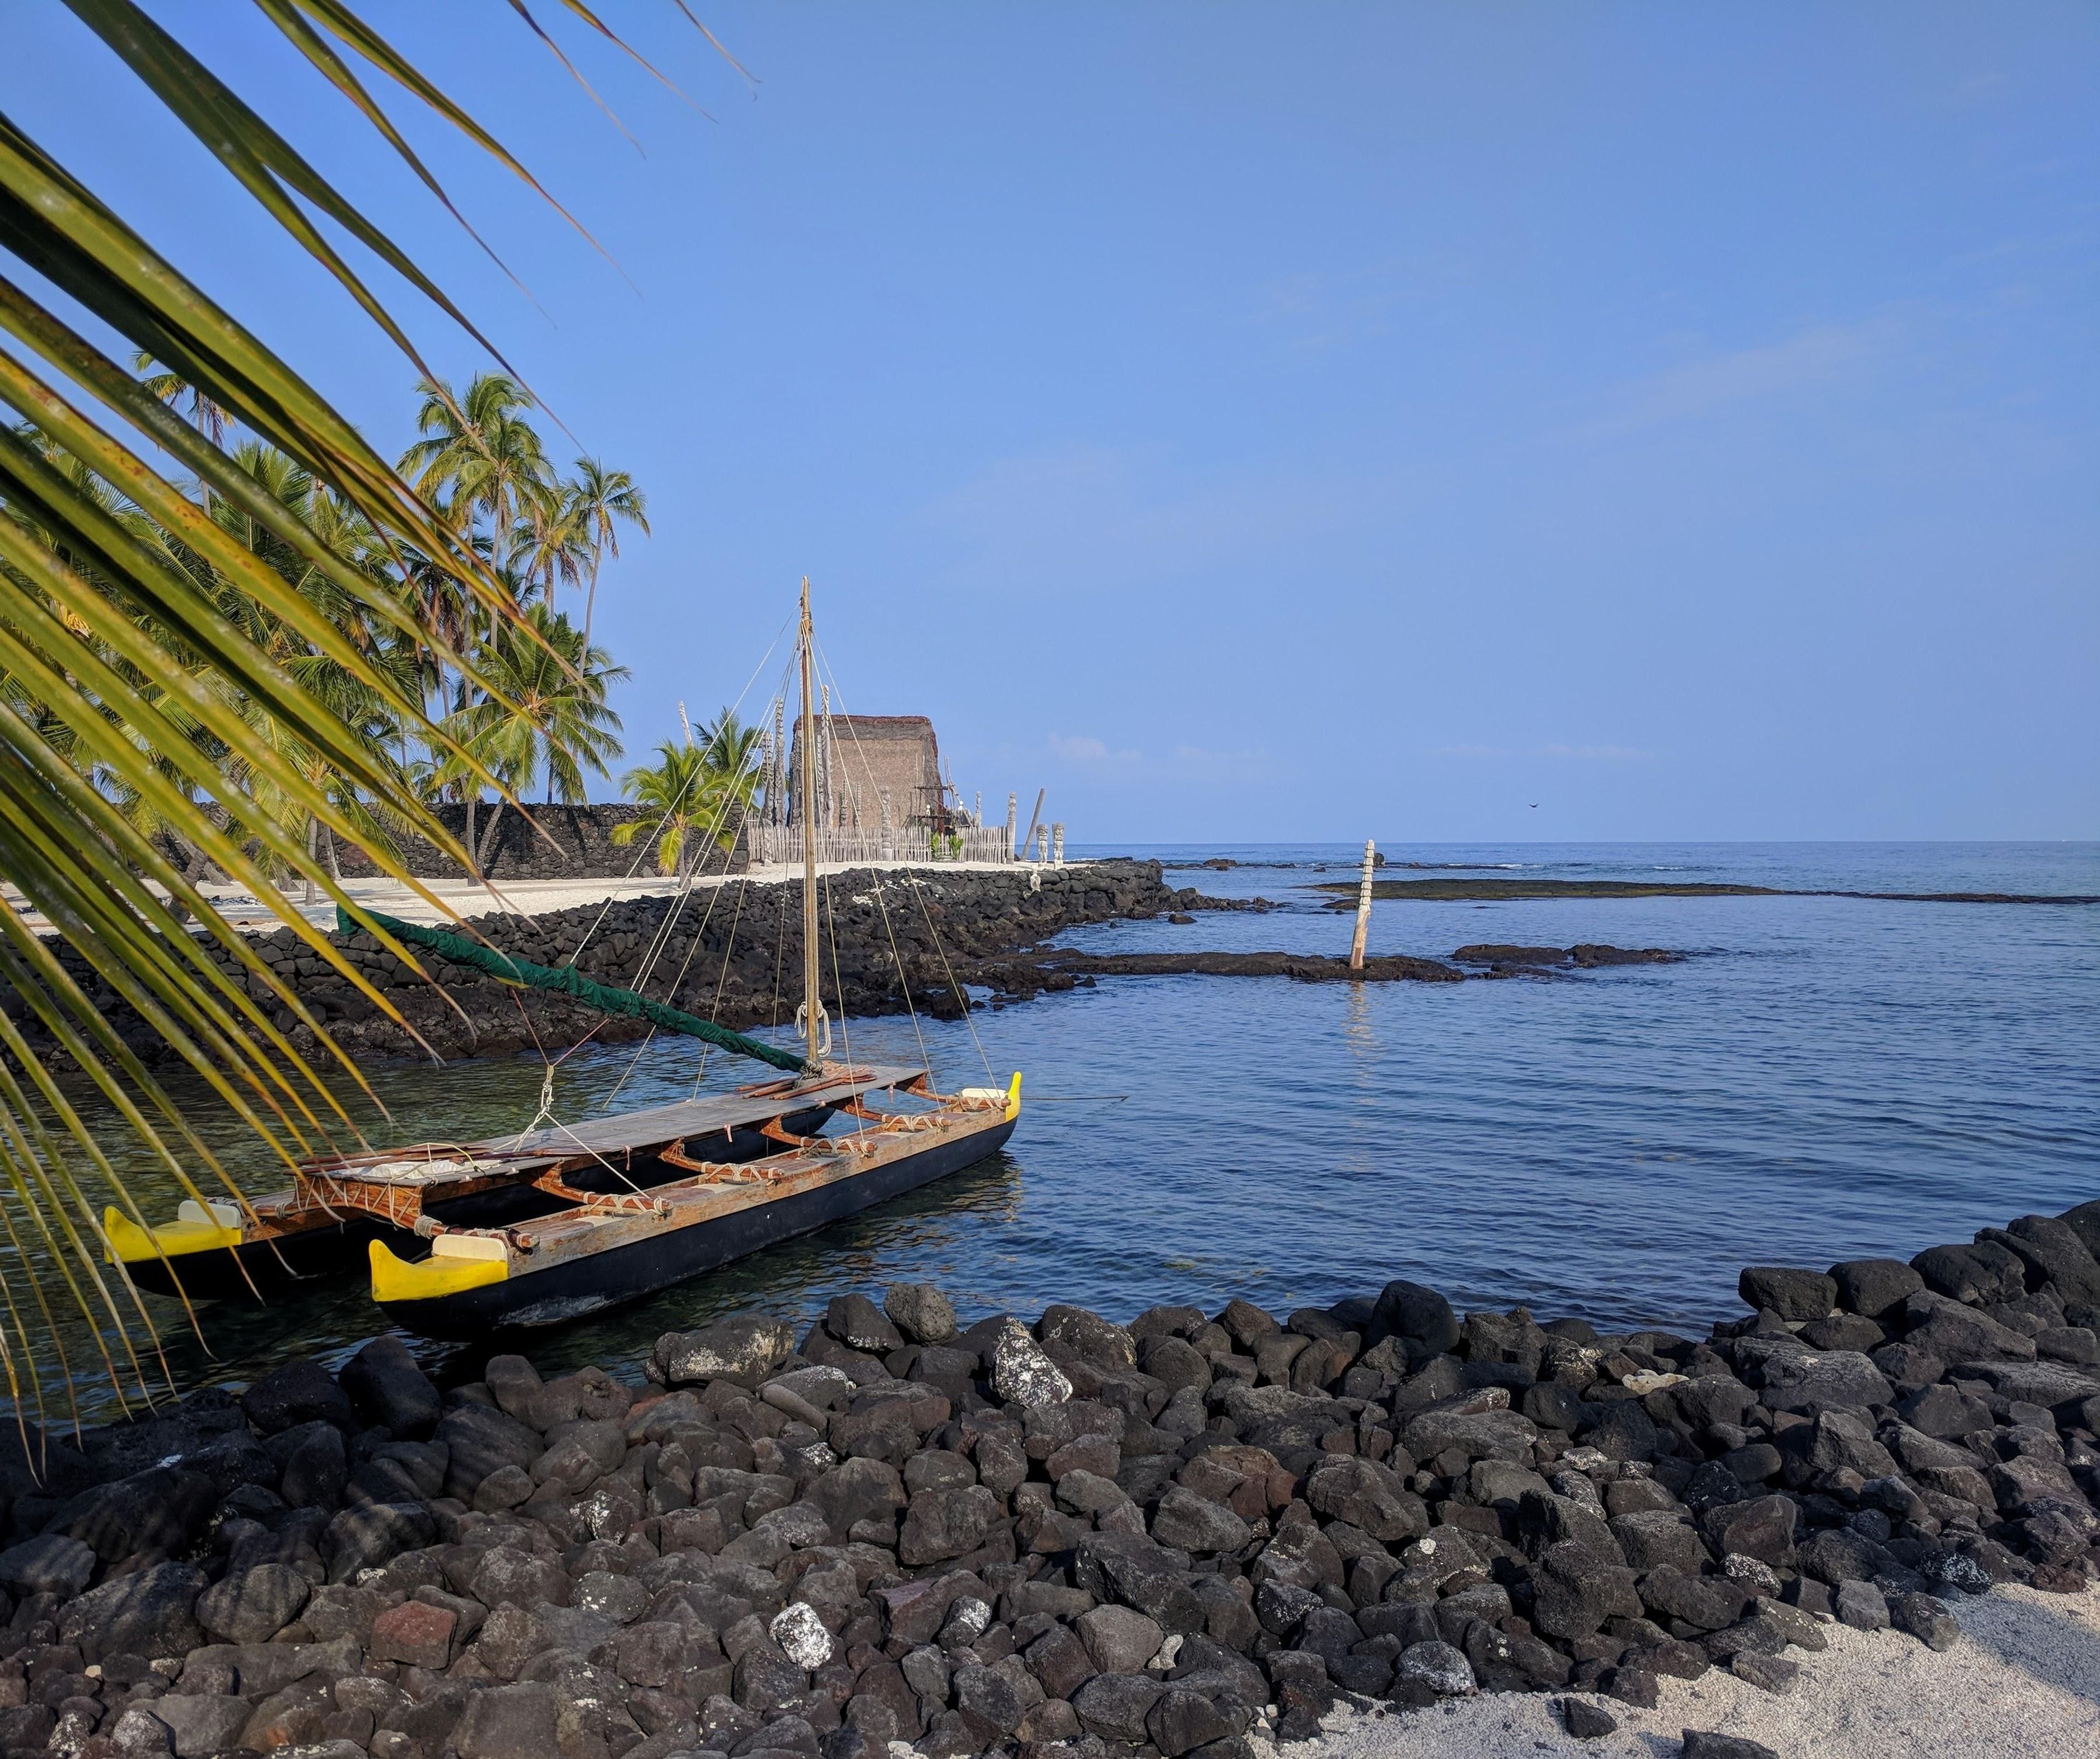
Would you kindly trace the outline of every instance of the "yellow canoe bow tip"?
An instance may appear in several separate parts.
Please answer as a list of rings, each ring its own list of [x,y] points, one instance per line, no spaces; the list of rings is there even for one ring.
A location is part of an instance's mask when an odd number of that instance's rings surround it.
[[[202,1206],[187,1200],[179,1206],[177,1220],[148,1229],[139,1227],[113,1206],[106,1207],[103,1219],[108,1260],[113,1263],[131,1264],[240,1245],[244,1239],[237,1210],[229,1205]]]
[[[955,1097],[983,1105],[1002,1104],[1004,1121],[1012,1122],[1019,1116],[1021,1074],[1017,1070],[1006,1089],[992,1087],[966,1087],[960,1089]]]
[[[382,1303],[435,1298],[508,1280],[508,1254],[502,1241],[485,1237],[440,1235],[434,1241],[430,1257],[411,1263],[398,1258],[382,1240],[369,1242],[373,1299]]]

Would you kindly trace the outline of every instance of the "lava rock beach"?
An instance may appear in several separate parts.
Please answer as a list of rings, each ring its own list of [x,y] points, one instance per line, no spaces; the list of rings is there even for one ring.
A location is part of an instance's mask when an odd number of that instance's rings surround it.
[[[1401,1713],[1486,1692],[1542,1694],[1568,1736],[1608,1733],[1614,1717],[1718,1670],[1756,1694],[1814,1690],[1799,1663],[1844,1627],[1937,1656],[1965,1642],[1950,1607],[2008,1585],[2082,1596],[2100,1573],[2100,1201],[1898,1259],[1744,1270],[1745,1312],[1696,1338],[1451,1306],[1408,1281],[1321,1310],[1154,1307],[1124,1325],[1072,1306],[963,1321],[931,1285],[840,1295],[805,1336],[759,1314],[660,1338],[641,1386],[591,1369],[547,1381],[521,1356],[493,1356],[479,1380],[441,1391],[396,1338],[371,1342],[331,1374],[311,1360],[76,1438],[25,1432],[7,1458],[0,1748],[93,1759],[282,1753],[284,1759],[765,1759],[1010,1754],[1032,1759],[1238,1759],[1315,1735],[1338,1708]],[[1721,1731],[1688,1730],[1683,1751],[1753,1759],[1771,1749]]]

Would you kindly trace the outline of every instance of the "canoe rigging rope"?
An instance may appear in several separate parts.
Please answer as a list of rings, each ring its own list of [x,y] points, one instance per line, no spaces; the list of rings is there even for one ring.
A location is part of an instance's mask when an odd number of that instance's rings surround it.
[[[941,941],[922,887],[915,872],[907,870],[907,882],[919,896],[921,910],[937,952],[962,1012],[962,1017],[970,1035],[989,1082],[995,1080],[990,1061],[973,1019],[968,993],[955,976],[944,943]]]
[[[910,988],[909,981],[886,903],[886,876],[878,871],[874,873],[876,902],[884,925],[893,963],[917,1045],[920,1065],[931,1071],[931,1060]],[[873,773],[861,743],[858,730],[848,714],[848,730],[864,771],[871,777]],[[840,998],[842,1012],[845,1006],[842,987]]]
[[[732,953],[748,890],[748,872],[739,879],[737,901],[724,948],[722,961],[708,1017],[718,1020]],[[703,1047],[689,1098],[696,1098],[705,1075],[708,1058],[708,1047]],[[687,959],[689,963],[693,953],[688,952]],[[697,950],[698,936],[694,950]]]
[[[835,989],[840,1007],[839,1030],[848,1065],[853,1062],[845,988],[839,965],[836,936],[836,912],[829,875],[821,879],[826,906],[827,937],[831,951]],[[829,1039],[829,1023],[819,998],[812,998],[816,1007],[818,1023]],[[865,1128],[864,1122],[856,1119],[856,1132]]]
[[[776,960],[775,981],[770,1018],[772,1029],[778,1031],[779,1025],[780,1006],[783,977],[788,901],[788,888],[783,884],[779,892],[779,918],[776,930]]]
[[[612,1163],[606,1156],[587,1144],[556,1116],[554,1110],[554,1087],[557,1063],[548,1060],[541,1047],[544,1069],[538,1112],[513,1140],[512,1151],[515,1152],[544,1121],[549,1131],[563,1135],[626,1186],[637,1197],[647,1194],[633,1179],[629,1173]],[[518,1003],[521,1015],[524,1013],[521,1001]],[[537,1032],[534,1032],[535,1043],[538,1047]]]
[[[607,1013],[649,1021],[666,1029],[702,1039],[795,1074],[811,1072],[805,1060],[781,1048],[733,1031],[630,990],[598,982],[570,966],[551,968],[513,957],[452,932],[412,924],[380,913],[366,910],[366,916],[399,940],[428,949],[453,962],[472,966],[514,987],[527,987],[567,994],[585,1005]],[[357,928],[346,911],[338,910],[338,931],[346,935]]]
[[[784,620],[727,712],[733,715],[761,672],[793,616]],[[615,899],[609,894],[576,949],[570,954],[567,962],[572,966],[601,927]],[[667,823],[670,816],[682,805],[686,791],[692,787],[698,776],[698,771],[688,778],[673,801],[665,810],[663,822]],[[626,877],[631,882],[649,853],[650,843],[643,842]]]
[[[990,1058],[985,1055],[985,1041],[977,1035],[977,1024],[970,1016],[970,993],[955,980],[955,968],[947,956],[947,948],[933,920],[933,913],[926,904],[926,894],[914,869],[905,867],[905,882],[920,897],[920,915],[926,918],[926,932],[933,940],[933,951],[941,956],[941,969],[947,972],[948,988],[955,990],[955,1001],[962,1004],[962,1025],[970,1028],[970,1043],[977,1046],[977,1060],[985,1066],[985,1080],[994,1081]],[[845,690],[838,690],[838,679],[812,637],[810,641],[814,656],[840,703],[845,703]],[[911,1025],[918,1031],[918,1014],[913,1013]],[[903,967],[899,963],[896,975],[903,979]],[[924,1051],[924,1036],[919,1044]]]
[[[687,868],[681,883],[673,906],[652,936],[651,944],[639,966],[634,986],[638,993],[644,991],[654,972],[657,962],[669,946],[677,923],[694,888],[699,866],[704,862],[704,853],[699,862]],[[675,998],[683,984],[694,957],[702,943],[722,887],[708,888],[708,901],[701,920],[690,940],[677,975],[666,988],[666,1000]],[[616,1083],[600,1106],[601,1114],[608,1110],[639,1066],[642,1059],[653,1043],[656,1030],[652,1027],[633,1052]],[[718,843],[730,810],[738,801],[735,789],[725,792],[702,840],[703,846]],[[732,715],[743,701],[788,625],[784,623],[729,711]],[[696,1073],[694,1088],[695,1095],[706,1069],[707,1053],[704,1049]],[[739,881],[737,914],[740,919],[743,887],[748,881],[748,872]],[[721,992],[719,985],[710,1018],[719,1018]],[[733,923],[730,941],[733,946],[735,930]],[[725,970],[729,953],[725,948]]]

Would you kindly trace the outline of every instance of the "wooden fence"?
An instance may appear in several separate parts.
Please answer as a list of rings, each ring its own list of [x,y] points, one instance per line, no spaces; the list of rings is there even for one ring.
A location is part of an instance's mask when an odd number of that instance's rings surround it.
[[[1015,858],[1010,832],[1004,825],[964,827],[944,837],[912,829],[819,828],[816,831],[818,860],[827,864],[884,862],[951,862],[1011,863]],[[799,825],[780,826],[748,823],[743,834],[753,866],[801,862],[805,858],[805,828]]]

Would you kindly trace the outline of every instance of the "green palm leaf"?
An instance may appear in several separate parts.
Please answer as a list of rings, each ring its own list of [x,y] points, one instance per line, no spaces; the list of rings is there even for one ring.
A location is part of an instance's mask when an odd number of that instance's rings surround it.
[[[314,389],[12,121],[0,115],[0,400],[24,425],[0,429],[0,872],[24,906],[0,909],[0,1370],[19,1409],[46,1409],[39,1356],[54,1360],[64,1391],[83,1362],[64,1347],[62,1315],[82,1314],[112,1384],[146,1393],[154,1318],[124,1276],[107,1266],[93,1184],[143,1223],[84,1104],[90,1095],[191,1197],[233,1184],[139,1046],[151,1042],[283,1159],[355,1136],[336,1086],[357,1069],[196,881],[198,863],[264,898],[308,950],[389,1015],[395,1010],[274,885],[303,880],[415,964],[347,896],[315,851],[322,838],[351,840],[400,878],[390,835],[415,833],[465,862],[412,780],[408,743],[424,745],[457,787],[512,789],[536,771],[566,794],[619,750],[603,690],[617,668],[544,606],[527,613],[465,522],[432,505]],[[439,286],[223,82],[131,0],[65,2],[299,247],[328,271],[446,404],[451,403],[404,331],[322,227],[330,224],[488,346]],[[496,140],[377,35],[346,0],[255,0],[258,11],[456,214],[444,191],[351,68],[354,55],[540,189]],[[549,584],[594,571],[614,518],[640,519],[638,491],[585,531],[519,417],[480,471],[446,468],[455,500],[511,509]],[[60,311],[68,303],[158,368],[143,381]],[[430,679],[457,677],[461,708],[448,718],[426,711]],[[254,438],[230,451],[210,411]],[[567,0],[567,11],[611,38],[588,7]]]

